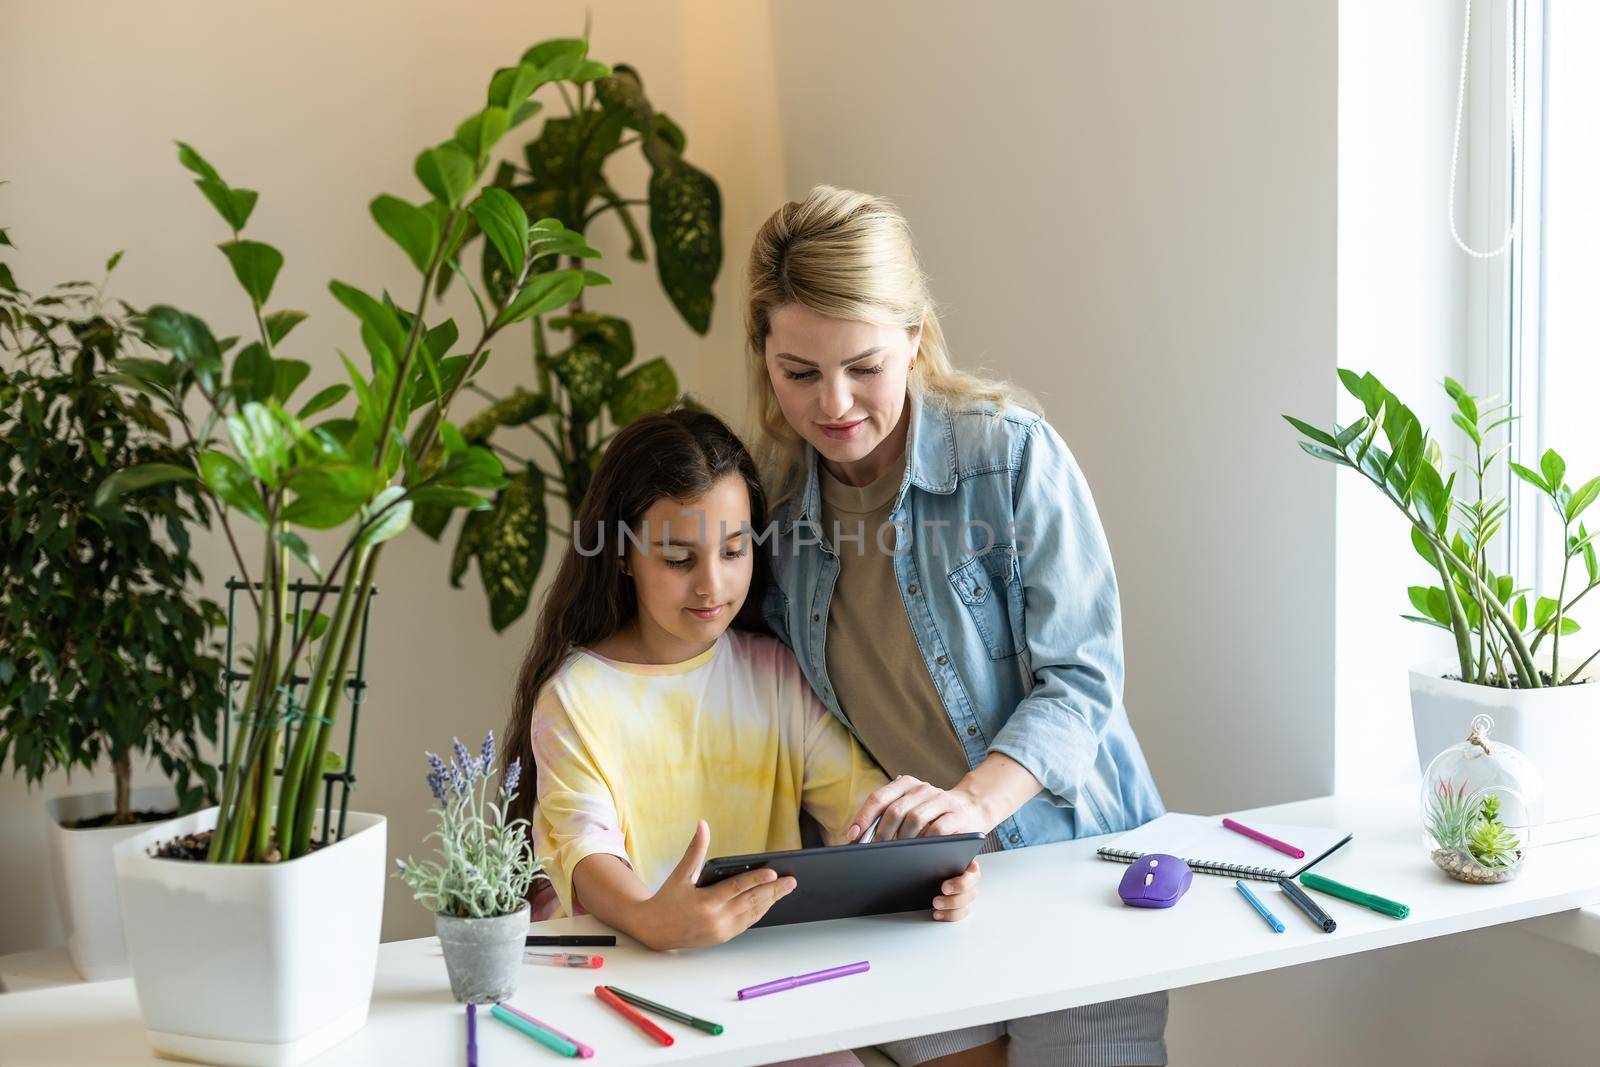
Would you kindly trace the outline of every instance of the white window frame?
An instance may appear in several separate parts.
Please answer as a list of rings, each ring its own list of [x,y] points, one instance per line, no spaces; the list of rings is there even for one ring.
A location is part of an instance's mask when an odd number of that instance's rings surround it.
[[[1507,393],[1521,417],[1514,427],[1511,453],[1537,468],[1537,459],[1546,447],[1544,387],[1545,350],[1542,332],[1544,316],[1544,212],[1545,170],[1544,105],[1548,83],[1546,63],[1548,0],[1528,0],[1526,102],[1523,106],[1523,129],[1527,131],[1526,174],[1521,186],[1522,231],[1509,256],[1511,272],[1505,304],[1509,328],[1505,366]],[[1547,509],[1518,481],[1511,495],[1507,529],[1511,572],[1526,576],[1538,589],[1546,586],[1543,555],[1540,550]]]
[[[1467,294],[1467,386],[1473,392],[1500,396],[1510,401],[1519,419],[1511,425],[1509,458],[1534,466],[1544,447],[1543,416],[1544,349],[1541,337],[1544,251],[1543,237],[1545,53],[1548,0],[1481,0],[1474,4],[1473,34],[1468,61],[1468,91],[1459,178],[1468,195],[1458,194],[1458,228],[1472,247],[1491,248],[1499,244],[1514,210],[1519,230],[1506,255],[1472,262]],[[1502,463],[1496,466],[1497,481],[1485,491],[1509,496],[1501,565],[1533,587],[1542,587],[1540,541],[1545,512]],[[1513,33],[1518,62],[1518,144],[1513,158],[1508,131],[1507,5],[1515,16]]]

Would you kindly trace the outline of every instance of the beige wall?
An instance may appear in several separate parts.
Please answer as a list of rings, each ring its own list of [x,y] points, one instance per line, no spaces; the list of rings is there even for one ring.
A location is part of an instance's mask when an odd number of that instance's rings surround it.
[[[1220,810],[1326,793],[1332,786],[1332,471],[1307,468],[1277,412],[1331,416],[1335,304],[1335,7],[1330,3],[1231,0],[1213,3],[850,3],[843,0],[773,7],[780,110],[791,191],[825,180],[894,196],[911,219],[958,364],[986,367],[1033,390],[1085,469],[1107,530],[1120,581],[1126,633],[1128,709],[1169,807]]]

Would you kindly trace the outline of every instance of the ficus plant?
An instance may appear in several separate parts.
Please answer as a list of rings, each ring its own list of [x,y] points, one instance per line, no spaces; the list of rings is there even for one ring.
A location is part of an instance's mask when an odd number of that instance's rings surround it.
[[[19,286],[6,263],[0,262],[0,761],[32,785],[54,770],[95,769],[103,758],[110,764],[114,784],[111,826],[141,821],[129,798],[135,761],[154,761],[174,784],[180,812],[214,801],[217,771],[207,759],[224,701],[215,629],[223,622],[219,606],[197,594],[203,578],[191,554],[190,525],[208,526],[212,511],[195,485],[157,479],[131,489],[118,507],[95,508],[95,490],[109,471],[132,466],[151,471],[192,469],[196,455],[143,395],[125,396],[99,376],[133,345],[125,310],[104,298],[105,282],[69,281],[36,296]],[[106,265],[107,279],[121,257],[119,252]],[[12,247],[6,231],[0,228],[0,247]]]
[[[504,396],[470,385],[489,404],[460,427],[467,443],[490,447],[508,463],[508,483],[496,493],[493,509],[467,513],[459,527],[450,564],[450,582],[456,586],[476,558],[494,629],[502,632],[524,613],[544,560],[549,536],[564,536],[563,526],[550,522],[550,503],[557,500],[574,516],[605,446],[616,431],[641,416],[662,410],[679,400],[677,377],[663,355],[635,364],[635,339],[627,319],[586,310],[581,292],[557,313],[529,316],[533,356],[531,380]],[[565,113],[544,118],[536,135],[524,145],[521,160],[504,160],[497,168],[491,184],[509,193],[531,216],[557,219],[567,230],[584,235],[597,220],[614,213],[627,237],[629,258],[645,261],[647,240],[633,212],[644,212],[660,285],[685,322],[700,335],[709,330],[714,284],[722,258],[720,192],[712,178],[686,161],[684,131],[666,115],[654,109],[635,70],[622,64],[600,76],[583,39],[556,39],[533,46],[522,61],[542,70],[566,70],[540,88]],[[491,219],[467,218],[464,246],[484,236],[479,263],[483,293],[498,302],[525,265],[518,243]],[[608,165],[617,155],[636,148],[651,170],[644,198],[626,198],[608,174]],[[418,504],[413,521],[431,538],[441,537],[452,513],[445,508]],[[558,258],[535,261],[532,275],[562,269]],[[457,274],[441,272],[435,290],[441,293]]]
[[[1447,473],[1442,447],[1411,410],[1373,375],[1341,369],[1338,374],[1347,391],[1361,402],[1364,414],[1347,425],[1325,430],[1290,416],[1284,416],[1304,437],[1299,446],[1310,456],[1355,470],[1387,498],[1409,522],[1412,545],[1437,578],[1439,584],[1410,586],[1407,596],[1418,613],[1404,618],[1447,630],[1453,638],[1461,680],[1487,686],[1528,688],[1579,683],[1594,654],[1565,670],[1561,657],[1560,639],[1580,629],[1570,611],[1600,582],[1594,538],[1580,517],[1600,495],[1600,475],[1574,487],[1566,482],[1566,462],[1552,449],[1542,455],[1538,470],[1507,460],[1510,473],[1539,490],[1554,511],[1563,531],[1561,574],[1555,597],[1544,597],[1492,568],[1489,547],[1509,511],[1506,499],[1489,492],[1496,479],[1492,467],[1509,450],[1509,427],[1516,418],[1506,401],[1473,395],[1447,376],[1443,388],[1456,408],[1451,419],[1469,446],[1464,459],[1472,494],[1457,496],[1457,474]],[[1549,668],[1543,669],[1536,658],[1547,639],[1550,644]]]
[[[517,199],[502,188],[480,188],[496,142],[538,109],[528,98],[540,86],[555,80],[600,78],[610,71],[566,49],[537,66],[531,58],[494,72],[483,107],[460,123],[452,138],[420,152],[413,167],[426,199],[379,195],[369,205],[373,219],[401,250],[418,275],[415,301],[407,308],[338,279],[328,285],[333,296],[354,318],[368,359],[365,367],[339,352],[348,379],[299,402],[293,398],[310,367],[280,353],[303,312],[269,307],[284,257],[274,246],[242,236],[257,202],[257,192],[232,186],[192,147],[180,143],[178,157],[232,233],[220,246],[246,296],[252,328],[248,341],[218,340],[203,320],[170,304],[151,307],[139,317],[141,336],[165,358],[122,358],[107,379],[154,398],[195,442],[195,464],[129,468],[108,477],[99,490],[106,501],[137,485],[166,480],[196,483],[217,504],[236,565],[251,587],[258,628],[239,724],[226,757],[217,823],[208,844],[208,862],[255,862],[297,858],[308,850],[316,799],[338,702],[386,542],[404,531],[417,507],[487,511],[507,479],[496,453],[468,441],[449,417],[451,405],[486,362],[492,342],[513,326],[571,303],[586,287],[608,282],[581,262],[599,255],[557,218],[531,219]],[[469,218],[495,238],[518,269],[496,298],[473,292],[477,321],[469,344],[451,318],[429,322],[429,302],[442,272],[456,272]],[[291,618],[287,593],[291,558],[322,583],[305,618]],[[338,530],[339,551],[328,566],[321,565],[302,535],[303,530]],[[247,521],[261,533],[256,566],[251,566],[233,520]],[[202,416],[194,426],[185,410],[192,393]],[[274,778],[280,750],[284,753],[281,782]]]

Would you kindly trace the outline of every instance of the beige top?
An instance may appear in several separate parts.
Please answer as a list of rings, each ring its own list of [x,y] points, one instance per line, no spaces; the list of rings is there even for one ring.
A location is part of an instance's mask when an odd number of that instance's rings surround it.
[[[944,789],[953,788],[969,771],[968,763],[916,642],[894,571],[895,530],[887,520],[906,468],[903,454],[899,462],[868,486],[854,487],[836,479],[819,463],[823,534],[839,555],[840,573],[830,606],[824,647],[828,677],[840,705],[869,751],[891,777],[905,773]]]

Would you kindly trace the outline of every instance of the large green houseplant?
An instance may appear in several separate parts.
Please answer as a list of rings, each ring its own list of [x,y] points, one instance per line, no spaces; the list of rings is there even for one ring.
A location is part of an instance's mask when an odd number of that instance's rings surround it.
[[[180,809],[192,811],[215,796],[215,768],[205,759],[204,744],[215,740],[222,701],[219,659],[211,631],[223,621],[217,604],[194,595],[203,578],[191,554],[190,525],[208,526],[211,512],[195,486],[172,482],[134,487],[117,508],[95,508],[95,490],[109,472],[133,465],[156,471],[193,466],[195,454],[143,396],[125,397],[99,377],[128,346],[126,314],[103,301],[103,283],[68,282],[37,298],[17,286],[9,269],[0,263],[0,554],[0,761],[34,785],[53,770],[94,770],[103,758],[112,770],[114,791],[104,822],[123,826],[141,819],[130,798],[134,758],[149,757],[175,782]],[[0,229],[0,247],[12,243]]]
[[[137,328],[160,357],[119,358],[110,379],[153,398],[171,419],[193,429],[197,462],[128,468],[100,487],[107,502],[136,486],[169,481],[199,485],[215,502],[235,561],[257,604],[254,654],[237,731],[226,757],[219,808],[169,824],[165,833],[206,839],[204,864],[159,858],[157,831],[118,846],[116,860],[130,954],[147,1032],[163,1054],[256,1063],[267,1043],[281,1056],[312,1056],[360,1026],[370,997],[384,876],[384,821],[380,816],[352,811],[346,837],[313,849],[318,787],[345,677],[386,543],[406,528],[417,506],[487,510],[507,478],[494,452],[469,442],[449,417],[452,404],[482,367],[496,341],[520,323],[569,305],[586,287],[608,281],[581,264],[598,253],[556,218],[532,218],[504,188],[479,188],[499,139],[538,109],[529,98],[540,86],[559,81],[593,82],[610,74],[576,41],[549,44],[492,75],[484,104],[460,123],[452,137],[419,153],[413,169],[426,198],[379,195],[369,213],[417,271],[410,307],[336,279],[328,287],[354,319],[367,366],[338,353],[349,380],[300,401],[295,396],[310,367],[283,354],[303,311],[272,308],[271,295],[285,257],[274,247],[243,235],[259,199],[254,191],[233,186],[196,150],[180,143],[178,157],[230,232],[219,247],[246,296],[247,340],[220,339],[200,317],[166,303],[143,311]],[[429,318],[439,275],[456,271],[470,219],[489,236],[514,272],[498,296],[474,293],[476,316],[467,341],[452,319]],[[291,560],[325,583],[302,619],[288,617]],[[336,531],[337,550],[324,566],[301,535],[304,530]],[[248,541],[238,536],[240,520],[260,533]]]
[[[211,511],[193,484],[153,484],[128,493],[120,508],[96,509],[95,488],[110,471],[130,465],[192,465],[195,454],[143,396],[125,397],[98,377],[130,344],[125,310],[103,298],[105,283],[69,282],[35,296],[18,285],[8,266],[0,262],[0,678],[0,762],[34,786],[52,771],[110,767],[112,788],[56,794],[43,801],[54,894],[72,963],[85,979],[124,977],[127,961],[113,878],[112,849],[146,823],[215,802],[216,772],[210,761],[222,709],[222,668],[213,634],[222,617],[217,605],[197,595],[202,577],[191,553],[190,527],[208,525]],[[158,764],[167,782],[133,786],[134,770],[143,763]],[[0,229],[0,251],[11,245]]]
[[[533,381],[503,397],[471,385],[490,404],[460,426],[466,442],[490,447],[510,464],[508,484],[496,493],[492,509],[467,513],[457,534],[450,566],[450,581],[455,586],[476,558],[494,629],[502,632],[524,613],[543,562],[549,535],[563,536],[563,529],[550,521],[550,501],[558,500],[574,515],[605,446],[615,432],[638,417],[667,408],[679,397],[677,376],[662,355],[636,364],[634,334],[627,319],[586,310],[581,293],[559,311],[528,317],[533,341]],[[665,114],[654,109],[635,70],[620,64],[604,77],[589,77],[598,66],[575,67],[572,76],[554,79],[547,92],[565,113],[547,118],[516,160],[501,161],[491,184],[510,193],[531,217],[556,218],[570,231],[585,235],[597,220],[614,213],[628,237],[630,259],[647,260],[646,238],[634,216],[635,207],[644,210],[660,285],[685,322],[698,334],[708,331],[722,253],[720,193],[712,178],[686,161],[684,131]],[[500,301],[522,265],[519,256],[494,231],[469,217],[463,246],[487,232],[479,260],[482,291]],[[625,198],[606,171],[611,160],[635,146],[651,170],[644,198]],[[440,538],[451,515],[447,508],[418,504],[413,520],[429,537]],[[535,45],[523,59],[537,66],[569,49],[586,48],[580,41],[554,40]],[[534,275],[562,267],[552,257],[533,264]],[[441,293],[458,272],[441,272],[435,290]]]
[[[244,702],[245,721],[228,756],[217,833],[208,853],[209,862],[250,862],[306,853],[319,767],[329,741],[334,692],[350,662],[354,634],[385,543],[408,526],[414,506],[488,511],[492,501],[482,493],[507,484],[501,463],[490,450],[470,443],[447,417],[451,404],[482,366],[495,336],[518,323],[569,304],[585,288],[608,280],[577,265],[534,272],[540,260],[599,255],[556,219],[530,220],[515,197],[493,186],[472,196],[500,136],[534,110],[527,95],[547,80],[602,77],[606,69],[583,59],[580,41],[570,50],[496,72],[486,107],[464,120],[453,138],[419,154],[414,171],[430,198],[419,204],[386,193],[370,203],[374,220],[401,248],[421,276],[418,295],[408,310],[337,279],[328,288],[355,318],[370,361],[365,371],[340,352],[350,383],[330,386],[295,407],[289,402],[310,368],[277,352],[303,312],[267,309],[283,255],[270,245],[241,236],[257,202],[256,192],[232,187],[190,146],[180,145],[179,158],[233,234],[220,245],[248,300],[255,336],[232,353],[200,318],[167,304],[150,308],[139,321],[145,341],[168,359],[119,359],[110,378],[148,393],[177,421],[187,422],[183,401],[194,390],[207,410],[195,433],[199,461],[191,466],[140,467],[120,472],[101,485],[103,498],[160,479],[197,482],[220,505],[241,574],[261,587],[254,669]],[[460,269],[456,258],[470,218],[491,235],[518,271],[499,299],[479,300],[476,339],[463,346],[454,319],[427,323],[430,297],[440,272]],[[294,647],[284,594],[291,556],[340,592],[319,595]],[[322,567],[296,529],[343,529],[343,544],[330,566]],[[232,531],[231,517],[244,517],[263,531],[259,566],[252,569]],[[302,701],[292,700],[290,678],[309,649],[314,664]],[[271,768],[280,743],[290,755],[275,805]],[[310,419],[344,402],[353,389],[355,410],[312,424]]]
[[[1353,470],[1389,501],[1401,515],[1432,580],[1407,588],[1415,613],[1404,617],[1448,632],[1452,653],[1449,665],[1421,664],[1411,671],[1412,708],[1419,764],[1424,769],[1437,754],[1466,737],[1477,715],[1488,714],[1498,738],[1524,753],[1543,774],[1542,801],[1527,806],[1542,811],[1545,840],[1560,840],[1600,831],[1600,781],[1592,773],[1590,755],[1600,744],[1600,686],[1588,684],[1597,652],[1573,657],[1562,641],[1580,631],[1572,611],[1600,584],[1595,538],[1583,518],[1600,495],[1600,476],[1571,485],[1562,455],[1546,449],[1536,468],[1508,458],[1515,415],[1505,401],[1473,395],[1449,377],[1443,382],[1463,448],[1459,473],[1448,469],[1444,448],[1410,408],[1373,375],[1339,370],[1342,386],[1361,403],[1361,414],[1348,424],[1322,428],[1286,415],[1303,437],[1299,446],[1311,456]],[[1506,479],[1496,465],[1503,461],[1513,477],[1533,489],[1560,533],[1553,595],[1545,595],[1495,567],[1497,540],[1509,511],[1507,498],[1492,488]]]

